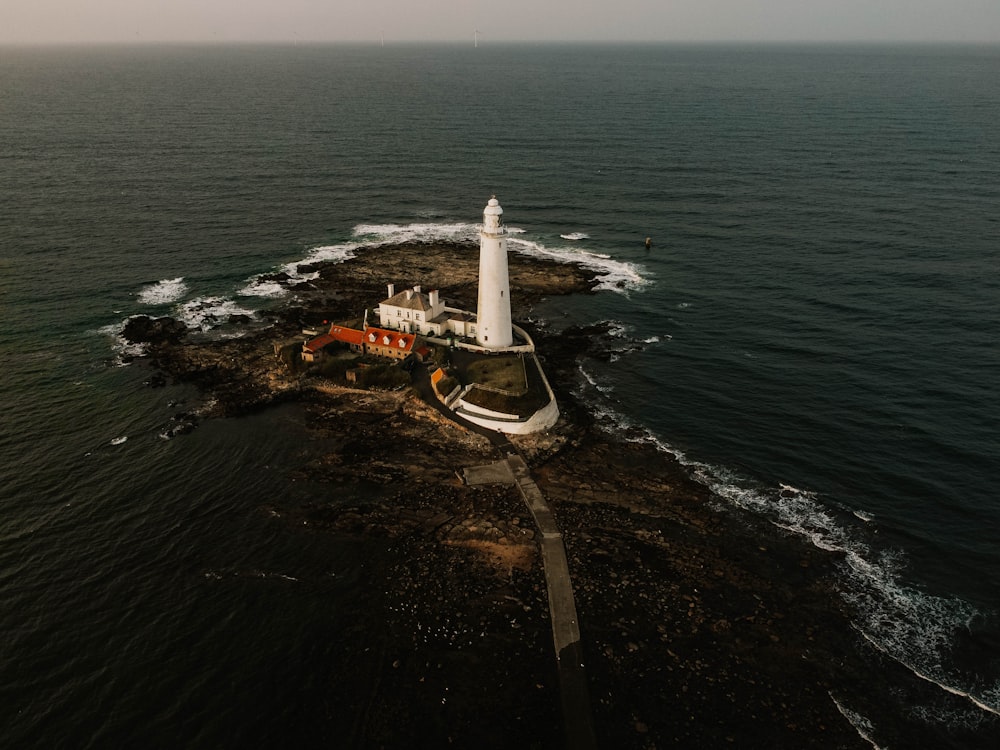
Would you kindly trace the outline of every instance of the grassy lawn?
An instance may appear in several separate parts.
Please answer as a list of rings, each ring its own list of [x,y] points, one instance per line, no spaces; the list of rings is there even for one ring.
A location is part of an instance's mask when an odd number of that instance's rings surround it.
[[[490,388],[495,388],[517,396],[526,395],[528,388],[523,360],[517,356],[491,356],[471,363],[466,370],[466,376],[467,382],[472,382]]]
[[[501,393],[476,387],[465,396],[465,400],[478,406],[500,412],[525,416],[530,415],[548,403],[548,394],[533,358],[523,360],[519,357],[491,356],[471,362],[464,368],[463,381],[500,389],[508,393]]]

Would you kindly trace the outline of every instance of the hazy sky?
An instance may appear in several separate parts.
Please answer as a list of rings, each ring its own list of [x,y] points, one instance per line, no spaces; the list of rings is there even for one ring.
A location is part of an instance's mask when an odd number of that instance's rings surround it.
[[[502,0],[187,0],[0,0],[0,43],[203,41],[377,41],[382,33],[387,41],[470,41],[478,28],[483,45],[491,41],[588,40],[685,41],[726,40],[775,41],[1000,41],[1000,0]]]

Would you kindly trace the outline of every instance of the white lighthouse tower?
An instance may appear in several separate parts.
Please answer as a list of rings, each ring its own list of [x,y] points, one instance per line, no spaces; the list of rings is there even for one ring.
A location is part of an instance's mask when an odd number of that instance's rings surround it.
[[[476,340],[479,345],[492,349],[501,349],[511,346],[513,342],[511,311],[509,295],[509,279],[507,259],[506,232],[502,219],[503,210],[493,195],[484,210],[482,229],[480,233],[480,258]]]

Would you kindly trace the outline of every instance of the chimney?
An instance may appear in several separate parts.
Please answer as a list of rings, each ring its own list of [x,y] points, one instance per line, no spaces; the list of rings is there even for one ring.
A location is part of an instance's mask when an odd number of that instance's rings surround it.
[[[390,298],[394,296],[395,294],[394,288],[394,284],[390,283],[387,285],[388,293],[388,297]]]
[[[416,285],[413,287],[413,291],[417,294],[419,294],[421,291],[421,287],[420,285]]]
[[[411,300],[413,296],[413,290],[407,288],[406,293],[406,298],[407,300]]]
[[[439,302],[439,290],[435,289],[429,292],[429,303],[432,308],[436,308]]]

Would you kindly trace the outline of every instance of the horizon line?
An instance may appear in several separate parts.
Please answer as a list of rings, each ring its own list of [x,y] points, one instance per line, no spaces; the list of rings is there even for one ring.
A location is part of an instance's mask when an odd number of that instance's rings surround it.
[[[904,45],[915,46],[1000,46],[1000,39],[903,39],[881,38],[807,39],[787,39],[707,38],[701,39],[518,39],[493,40],[478,48],[526,45],[644,46],[744,45],[757,46],[824,46],[841,45],[874,46]],[[288,39],[118,39],[96,40],[0,40],[0,47],[86,47],[109,46],[132,47],[155,46],[379,46],[383,41],[378,35],[372,39],[304,39],[294,33]],[[453,39],[420,40],[400,38],[384,40],[394,46],[435,46],[472,47],[468,41]]]

